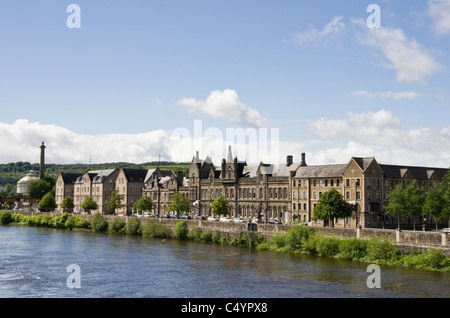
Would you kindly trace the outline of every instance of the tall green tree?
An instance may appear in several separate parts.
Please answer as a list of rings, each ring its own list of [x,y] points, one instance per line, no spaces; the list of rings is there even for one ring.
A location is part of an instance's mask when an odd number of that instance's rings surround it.
[[[175,193],[172,197],[172,199],[168,206],[169,211],[174,211],[178,214],[180,212],[189,212],[190,210],[190,203],[189,199],[185,197],[180,193]]]
[[[113,211],[114,213],[116,209],[119,209],[125,207],[125,205],[123,202],[125,197],[124,194],[119,194],[118,190],[113,190],[110,195],[109,199],[105,202],[105,206],[107,209]]]
[[[417,219],[422,213],[423,208],[425,200],[425,193],[423,189],[417,185],[415,180],[409,185],[408,185],[404,192],[405,198],[405,216],[412,217],[414,230],[415,230],[415,226]]]
[[[84,200],[81,205],[81,208],[87,212],[89,212],[92,210],[96,210],[98,209],[98,205],[97,202],[95,202],[92,196],[87,196]]]
[[[399,230],[400,228],[400,218],[401,216],[406,214],[406,198],[404,192],[404,190],[401,184],[399,184],[390,192],[389,196],[389,200],[388,204],[385,209],[388,214],[392,216],[397,216],[398,228]]]
[[[435,219],[436,226],[436,230],[438,230],[438,221],[447,221],[449,217],[445,215],[445,207],[446,203],[445,201],[443,187],[436,186],[431,188],[427,191],[426,196],[423,207],[423,214],[431,216]]]
[[[48,192],[50,193],[45,194],[41,200],[39,202],[38,206],[40,211],[50,211],[56,209],[57,206],[56,201],[52,194],[52,193]]]
[[[314,210],[313,221],[321,220],[326,221],[331,221],[332,228],[334,226],[334,219],[345,218],[351,216],[353,211],[353,206],[345,200],[341,194],[334,188],[329,191],[325,192],[319,200]]]
[[[136,212],[148,211],[152,211],[151,210],[153,206],[151,198],[148,196],[143,196],[135,202],[133,207]]]
[[[221,216],[221,215],[225,216],[229,214],[230,212],[230,210],[227,199],[222,195],[220,195],[217,199],[212,202],[211,207],[211,211],[213,215],[217,215]]]
[[[72,197],[68,196],[66,197],[65,197],[61,203],[61,207],[65,210],[66,209],[73,209],[75,206]]]

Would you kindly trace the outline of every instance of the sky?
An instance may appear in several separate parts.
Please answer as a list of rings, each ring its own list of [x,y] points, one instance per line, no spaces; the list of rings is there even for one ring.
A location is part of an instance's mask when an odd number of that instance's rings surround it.
[[[38,162],[41,142],[46,142],[46,163],[95,163],[124,161],[138,163],[161,160],[189,162],[198,150],[202,159],[209,155],[218,166],[232,145],[232,156],[249,163],[284,163],[287,155],[292,155],[297,163],[305,152],[308,164],[346,163],[353,157],[375,157],[379,163],[436,167],[450,167],[450,0],[406,1],[374,0],[320,1],[230,0],[145,0],[123,1],[1,0],[0,8],[0,163],[20,161]]]

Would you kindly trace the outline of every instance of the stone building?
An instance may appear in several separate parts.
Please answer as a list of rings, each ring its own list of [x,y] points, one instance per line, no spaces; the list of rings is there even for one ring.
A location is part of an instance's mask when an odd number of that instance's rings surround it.
[[[105,202],[108,200],[111,193],[115,188],[116,184],[116,179],[120,169],[111,169],[107,170],[102,170],[90,171],[77,178],[74,184],[74,212],[83,212],[81,205],[87,196],[92,196],[94,200],[98,205],[98,209],[90,212],[94,213],[98,212],[101,213],[106,213],[110,212],[104,206]]]
[[[57,206],[56,211],[63,212],[64,209],[60,206],[65,197],[70,197],[74,200],[74,189],[75,183],[80,174],[72,173],[68,173],[60,172],[56,180],[55,191],[55,199]],[[66,211],[71,213],[73,209]]]
[[[147,176],[148,170],[144,169],[125,169],[121,168],[117,176],[115,184],[115,188],[119,194],[124,196],[124,200],[122,203],[126,206],[123,208],[116,209],[115,213],[128,215],[133,214],[133,206],[135,202],[141,198],[145,180]]]

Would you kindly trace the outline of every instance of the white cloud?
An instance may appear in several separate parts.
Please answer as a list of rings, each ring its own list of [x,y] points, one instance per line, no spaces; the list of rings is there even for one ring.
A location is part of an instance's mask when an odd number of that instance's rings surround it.
[[[435,32],[439,35],[444,35],[450,33],[450,0],[428,0],[428,15],[432,18],[433,22],[433,28]]]
[[[397,74],[397,81],[400,82],[425,84],[426,78],[444,69],[442,65],[438,63],[432,55],[430,51],[422,46],[414,40],[409,40],[401,29],[385,28],[387,27],[369,29],[363,21],[359,20],[353,20],[353,24],[359,32],[359,41],[363,44],[372,47],[382,54],[386,62],[386,67],[395,70]]]
[[[184,98],[178,101],[178,104],[184,106],[191,112],[201,112],[216,118],[220,118],[225,119],[233,123],[247,127],[253,127],[258,128],[270,126],[270,121],[262,116],[257,110],[247,106],[240,101],[238,95],[235,90],[229,89],[225,89],[224,91],[216,90],[211,92],[206,100],[200,100],[193,98]]]
[[[343,145],[319,151],[317,155],[325,160],[329,160],[333,157],[341,159],[351,156],[376,156],[377,160],[382,159],[384,163],[420,165],[434,165],[447,168],[450,164],[450,126],[442,129],[421,128],[413,129],[401,129],[400,120],[384,109],[377,112],[349,113],[344,119],[322,119],[308,123],[310,132],[335,144],[343,141]]]
[[[330,36],[334,35],[338,35],[344,32],[345,28],[345,24],[342,22],[343,16],[336,16],[338,17],[333,17],[331,21],[322,29],[318,29],[310,27],[308,30],[294,34],[294,43],[298,44],[302,44],[308,42],[312,42],[323,39]]]
[[[361,90],[357,91],[353,91],[345,95],[352,96],[356,96],[365,97],[371,99],[393,99],[397,100],[406,99],[412,99],[420,97],[420,94],[416,92],[412,91],[398,92],[393,92],[389,91],[385,92],[370,92],[366,90]]]

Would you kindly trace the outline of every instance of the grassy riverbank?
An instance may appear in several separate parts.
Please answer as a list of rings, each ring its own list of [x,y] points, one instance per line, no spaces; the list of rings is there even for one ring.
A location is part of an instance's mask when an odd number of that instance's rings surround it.
[[[188,229],[186,222],[181,219],[172,230],[160,223],[155,219],[146,219],[142,222],[137,218],[130,218],[126,224],[121,218],[114,218],[111,222],[107,222],[106,218],[99,214],[95,215],[91,223],[80,217],[64,213],[58,216],[42,214],[29,217],[21,214],[5,211],[0,213],[0,224],[43,227],[74,230],[79,229],[84,229],[96,232],[105,232],[118,235],[129,235],[153,238],[158,238],[199,241],[200,242],[240,246],[246,246],[262,250],[313,255],[397,266],[402,266],[419,269],[445,271],[450,271],[450,258],[446,257],[440,249],[430,249],[424,252],[414,250],[404,251],[397,249],[395,243],[384,238],[374,237],[370,239],[342,238],[328,236],[315,232],[312,228],[302,225],[294,226],[285,233],[277,233],[267,240],[257,233],[253,232],[243,232],[233,238],[215,231],[205,230],[195,227]]]

